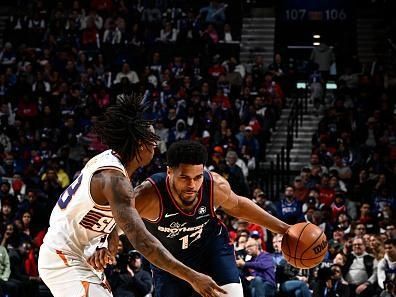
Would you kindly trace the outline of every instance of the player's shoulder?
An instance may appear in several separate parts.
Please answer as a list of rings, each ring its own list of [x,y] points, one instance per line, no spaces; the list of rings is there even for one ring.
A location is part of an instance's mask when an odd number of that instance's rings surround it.
[[[95,170],[96,168],[107,167],[112,167],[121,168],[123,169],[124,167],[119,156],[113,151],[111,150],[107,150],[95,156],[89,160],[85,167],[87,169]]]
[[[230,186],[227,180],[221,175],[215,172],[210,172],[210,175],[211,173],[213,179],[214,189],[217,190],[226,191],[230,189]]]
[[[152,220],[156,220],[159,214],[160,204],[160,198],[156,188],[149,180],[146,180],[134,188],[134,192],[135,206],[141,217],[147,219]]]
[[[142,199],[147,199],[158,196],[157,195],[157,192],[155,187],[150,179],[147,179],[134,188],[134,194],[135,198]]]

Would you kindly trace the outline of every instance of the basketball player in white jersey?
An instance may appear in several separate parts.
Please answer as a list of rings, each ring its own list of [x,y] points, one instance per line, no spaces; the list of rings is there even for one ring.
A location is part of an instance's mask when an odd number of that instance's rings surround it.
[[[87,261],[97,250],[108,246],[109,236],[117,224],[126,235],[134,247],[156,266],[190,283],[201,296],[216,296],[220,293],[227,293],[210,278],[189,268],[174,258],[155,237],[148,232],[136,209],[130,178],[137,169],[148,164],[152,159],[157,139],[150,122],[143,119],[143,110],[141,99],[135,96],[120,96],[116,105],[108,108],[103,116],[97,123],[98,134],[110,149],[92,158],[82,170],[80,175],[61,195],[51,214],[50,225],[39,254],[39,274],[55,297],[106,297],[113,296],[102,272],[94,269]],[[101,262],[102,267],[113,262],[115,251],[103,250]]]

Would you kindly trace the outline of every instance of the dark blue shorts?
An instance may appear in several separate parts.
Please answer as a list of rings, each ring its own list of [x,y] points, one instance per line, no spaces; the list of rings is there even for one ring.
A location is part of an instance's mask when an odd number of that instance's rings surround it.
[[[197,251],[197,257],[192,257],[184,260],[180,259],[183,263],[197,271],[211,276],[214,280],[220,286],[231,283],[240,283],[238,268],[237,270],[233,245],[229,241],[228,233],[223,226],[221,234],[213,238],[208,244],[204,251]],[[182,297],[199,296],[188,283],[166,272],[153,267],[154,285],[156,297]]]

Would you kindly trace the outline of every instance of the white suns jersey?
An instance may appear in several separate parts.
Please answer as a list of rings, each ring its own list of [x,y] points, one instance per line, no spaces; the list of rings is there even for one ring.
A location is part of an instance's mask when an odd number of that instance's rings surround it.
[[[93,174],[97,171],[105,169],[113,169],[118,170],[128,177],[127,172],[117,156],[110,150],[108,150],[90,159],[79,175],[67,189],[63,192],[53,210],[50,219],[50,226],[44,240],[45,245],[53,249],[78,256],[86,258],[92,255],[97,247],[103,247],[107,246],[107,238],[109,234],[115,228],[116,224],[111,211],[110,206],[103,206],[99,205],[94,202],[90,192],[90,184]]]

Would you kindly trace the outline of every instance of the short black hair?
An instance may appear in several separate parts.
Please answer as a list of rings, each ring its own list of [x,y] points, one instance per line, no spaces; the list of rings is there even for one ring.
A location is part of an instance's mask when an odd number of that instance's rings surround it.
[[[396,239],[394,238],[390,239],[386,239],[384,242],[384,246],[386,244],[396,246]]]
[[[186,140],[182,140],[174,143],[170,146],[167,152],[167,165],[172,168],[176,168],[181,164],[199,165],[201,164],[205,165],[207,161],[208,157],[207,149],[199,142]]]
[[[103,115],[99,117],[96,123],[96,131],[104,143],[112,150],[119,154],[124,164],[130,161],[136,157],[140,158],[139,151],[139,146],[144,145],[149,145],[155,143],[159,138],[152,132],[149,129],[153,122],[145,119],[144,116],[145,107],[142,102],[144,97],[134,94],[130,95],[122,94],[117,97],[117,102],[113,105],[107,108]]]

